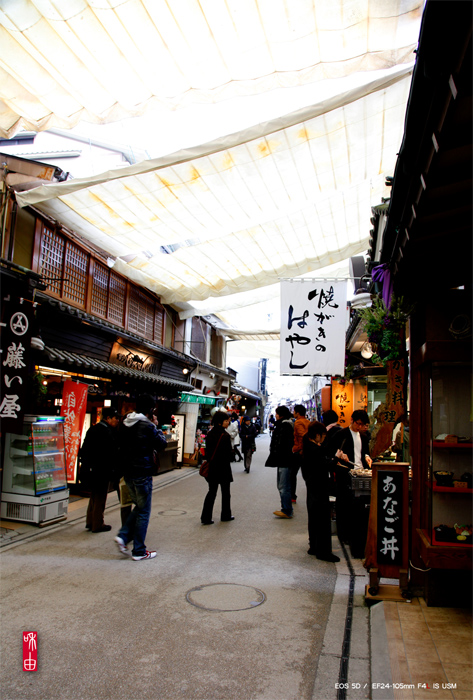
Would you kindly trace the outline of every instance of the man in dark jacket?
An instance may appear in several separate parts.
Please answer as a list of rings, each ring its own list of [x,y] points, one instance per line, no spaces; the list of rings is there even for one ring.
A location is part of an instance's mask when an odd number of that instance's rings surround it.
[[[243,418],[242,424],[240,430],[240,435],[242,447],[242,451],[244,458],[244,468],[245,472],[249,473],[251,465],[253,452],[255,451],[255,439],[258,433],[255,425],[251,422],[251,418],[246,414]]]
[[[371,459],[368,453],[369,449],[369,439],[366,434],[366,429],[369,424],[368,414],[363,410],[355,410],[352,415],[350,427],[339,430],[327,443],[326,453],[329,458],[338,457],[341,463],[348,461],[352,463],[345,466],[340,466],[335,470],[336,478],[336,509],[337,535],[342,542],[348,543],[351,529],[353,525],[350,512],[351,500],[351,485],[349,472],[350,468],[371,468]]]
[[[100,422],[89,428],[80,451],[81,467],[81,480],[86,487],[90,489],[90,497],[86,517],[86,528],[94,533],[110,531],[112,526],[104,524],[104,513],[110,480],[117,461],[117,441],[116,428],[119,422],[118,412],[111,408],[104,408]]]
[[[121,527],[115,540],[121,553],[125,555],[130,555],[127,545],[133,539],[132,559],[136,561],[156,558],[156,551],[148,551],[145,545],[145,539],[147,532],[151,510],[152,494],[152,473],[154,466],[154,459],[153,452],[165,449],[167,442],[163,432],[157,429],[157,420],[154,414],[156,402],[150,395],[143,395],[137,398],[136,411],[128,415],[124,420],[120,440],[121,459],[123,466],[124,476],[134,507],[125,524]]]
[[[293,517],[293,509],[291,497],[291,480],[290,475],[292,459],[292,450],[294,443],[294,431],[291,412],[285,405],[276,408],[276,422],[274,431],[272,435],[270,447],[270,453],[265,465],[269,467],[277,467],[277,484],[281,502],[281,509],[273,512],[277,517],[289,519]]]

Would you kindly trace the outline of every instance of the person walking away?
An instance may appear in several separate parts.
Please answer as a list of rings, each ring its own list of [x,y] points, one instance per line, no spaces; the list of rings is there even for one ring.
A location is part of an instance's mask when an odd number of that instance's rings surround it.
[[[322,423],[315,421],[310,423],[307,432],[303,438],[303,445],[301,471],[307,487],[307,502],[309,545],[308,554],[315,555],[318,559],[331,562],[341,561],[338,557],[332,553],[331,525],[330,486],[330,463],[325,454],[322,445],[326,437],[327,431]]]
[[[201,515],[201,524],[206,525],[213,524],[212,514],[219,484],[221,491],[221,522],[234,520],[231,511],[231,502],[230,485],[233,480],[231,465],[232,449],[230,436],[227,431],[230,421],[229,415],[222,411],[217,411],[212,418],[212,427],[206,438],[206,459],[210,462],[207,480],[208,486],[208,492],[205,498]]]
[[[151,510],[152,496],[152,474],[154,467],[154,451],[163,451],[168,444],[162,431],[157,428],[157,420],[154,414],[156,402],[150,395],[144,394],[137,398],[136,411],[129,414],[123,421],[123,430],[120,437],[120,447],[124,472],[125,483],[134,506],[125,523],[118,532],[115,541],[121,553],[126,555],[130,554],[127,548],[128,542],[133,541],[132,557],[134,561],[151,559],[156,557],[156,551],[147,550],[145,542]]]
[[[338,457],[335,468],[336,484],[336,512],[337,534],[341,542],[350,543],[350,531],[353,526],[351,519],[351,486],[349,470],[353,468],[370,468],[372,461],[369,455],[369,439],[365,432],[370,420],[365,410],[357,410],[352,413],[350,426],[339,430],[329,441],[325,452],[329,458]],[[352,464],[341,464],[348,461]]]
[[[306,408],[302,405],[296,405],[294,408],[294,415],[295,419],[294,426],[294,433],[293,458],[291,468],[291,495],[292,503],[297,503],[297,476],[302,463],[302,459],[303,437],[307,432],[310,422],[306,417]]]
[[[249,473],[251,465],[253,452],[256,450],[255,439],[257,435],[257,430],[255,426],[251,421],[251,418],[246,414],[243,419],[240,431],[242,449],[244,460],[244,468],[245,472]]]
[[[274,430],[276,421],[273,415],[271,414],[269,418],[268,425],[270,434],[271,436]]]
[[[231,439],[232,449],[232,457],[231,461],[237,461],[235,456],[239,457],[238,461],[242,461],[242,456],[238,449],[238,445],[240,444],[240,434],[238,417],[234,413],[231,417],[229,425],[227,429]]]
[[[90,490],[90,496],[86,516],[86,528],[94,533],[111,531],[111,526],[104,523],[104,513],[110,481],[117,464],[118,450],[117,433],[116,429],[119,423],[119,415],[115,408],[103,408],[101,421],[89,428],[80,451],[81,471],[83,475],[87,473],[87,478],[83,477],[84,483]]]
[[[273,513],[280,518],[293,518],[293,509],[291,495],[291,484],[290,471],[292,459],[292,450],[294,442],[294,428],[291,413],[286,406],[280,406],[275,410],[276,418],[275,428],[272,435],[270,447],[270,452],[267,460],[265,466],[277,468],[277,485],[281,501],[281,509]]]

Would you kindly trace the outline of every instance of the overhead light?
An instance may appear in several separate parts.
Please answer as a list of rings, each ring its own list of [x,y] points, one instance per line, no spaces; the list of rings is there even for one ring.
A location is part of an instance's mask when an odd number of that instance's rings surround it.
[[[183,372],[184,375],[187,375],[189,373],[189,369],[187,368],[183,368],[182,372]]]
[[[369,360],[373,356],[374,352],[372,347],[369,341],[366,341],[363,345],[360,352],[361,352],[361,356],[365,359]]]
[[[105,399],[104,402],[104,407],[111,407],[111,400]]]

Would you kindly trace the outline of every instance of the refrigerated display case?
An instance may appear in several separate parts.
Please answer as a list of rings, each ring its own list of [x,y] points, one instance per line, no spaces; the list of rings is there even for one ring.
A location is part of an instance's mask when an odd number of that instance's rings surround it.
[[[5,437],[5,448],[3,478],[1,501],[1,518],[41,524],[65,518],[68,510],[69,492],[67,485],[64,437],[64,417],[50,416],[25,416],[22,434],[7,433]]]

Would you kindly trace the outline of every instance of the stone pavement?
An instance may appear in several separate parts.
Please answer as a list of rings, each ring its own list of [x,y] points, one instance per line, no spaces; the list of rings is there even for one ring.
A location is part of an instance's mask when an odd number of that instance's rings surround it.
[[[132,700],[136,698],[159,700],[318,700],[371,698],[369,611],[362,596],[367,577],[359,559],[347,562],[335,536],[334,547],[341,558],[339,565],[322,562],[307,554],[307,520],[304,483],[299,476],[299,499],[293,520],[280,520],[271,514],[280,506],[275,470],[263,467],[269,448],[269,435],[259,436],[251,473],[245,474],[240,464],[233,464],[232,504],[235,522],[219,522],[220,495],[217,499],[213,526],[200,526],[200,513],[207,485],[193,467],[156,476],[147,546],[158,551],[157,559],[137,563],[119,554],[112,539],[121,521],[115,494],[110,494],[105,520],[114,527],[111,533],[92,534],[84,529],[87,500],[73,501],[67,521],[40,529],[24,524],[12,531],[13,523],[1,522],[8,531],[1,536],[2,619],[1,700]],[[22,671],[22,631],[37,630],[39,642],[39,665],[37,674]],[[351,643],[347,649],[345,626],[348,608],[352,618]],[[337,690],[341,666],[347,673],[348,691]],[[350,609],[350,581],[354,588]]]

